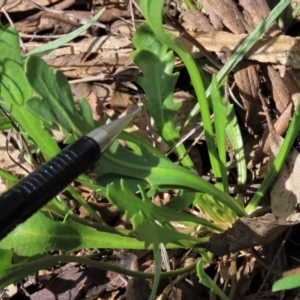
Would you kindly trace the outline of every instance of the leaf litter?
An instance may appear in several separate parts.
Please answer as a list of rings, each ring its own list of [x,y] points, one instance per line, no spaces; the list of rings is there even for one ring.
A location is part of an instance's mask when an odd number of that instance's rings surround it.
[[[247,144],[257,144],[263,156],[255,155],[256,163],[263,163],[263,157],[269,154],[269,150],[258,144],[262,138],[264,146],[267,142],[265,137],[270,136],[271,159],[276,156],[281,144],[280,137],[274,133],[269,134],[268,128],[262,125],[265,121],[258,95],[262,80],[274,102],[269,101],[268,105],[273,111],[273,120],[279,120],[286,110],[291,111],[283,117],[284,121],[279,134],[284,135],[291,115],[294,96],[299,90],[299,81],[295,80],[299,75],[298,67],[292,62],[297,52],[294,47],[290,56],[275,57],[265,51],[250,54],[234,71],[234,80],[228,81],[228,88],[231,89],[243,108],[238,110],[240,122],[247,130],[243,133]],[[135,8],[131,14],[129,5],[116,1],[103,1],[97,0],[95,6],[107,5],[107,10],[101,20],[102,28],[94,26],[92,32],[86,33],[84,38],[70,45],[51,52],[44,60],[51,66],[64,72],[69,79],[83,78],[103,74],[97,89],[93,78],[86,92],[106,101],[102,101],[98,112],[94,111],[94,116],[101,115],[108,107],[112,97],[111,85],[115,79],[112,75],[124,69],[133,49],[132,40],[132,32],[115,31],[112,35],[103,35],[98,39],[101,32],[108,24],[112,27],[116,19],[121,18],[129,19],[132,15],[140,19],[140,13]],[[230,251],[235,252],[256,246],[260,246],[270,243],[280,236],[292,223],[283,219],[295,221],[299,195],[297,182],[299,153],[293,148],[270,192],[270,202],[273,215],[268,215],[250,218],[241,218],[223,234],[213,236],[212,240],[217,239],[217,243],[210,250],[218,256],[228,255]],[[239,1],[239,7],[232,1],[201,1],[204,10],[192,12],[197,17],[191,20],[187,13],[191,12],[178,5],[178,11],[184,18],[186,28],[193,27],[199,33],[191,34],[196,38],[202,35],[201,31],[210,31],[206,34],[207,44],[199,38],[207,49],[223,62],[227,60],[238,43],[271,11],[266,1]],[[78,28],[83,18],[91,18],[91,12],[87,9],[83,10],[72,1],[60,1],[59,5],[51,1],[34,1],[42,7],[50,5],[55,9],[68,11],[80,17],[75,21],[68,15],[59,15],[51,11],[33,12],[29,1],[10,1],[4,8],[8,13],[18,17],[15,25],[29,50],[34,49],[41,42],[40,38],[36,43],[28,40],[34,37],[30,33],[48,31],[52,34],[44,38],[43,44],[53,35],[61,35]],[[73,283],[64,290],[80,299],[79,293],[85,294],[91,285],[96,286],[95,281],[96,275],[87,275],[91,269],[82,267],[68,270],[58,277],[41,291],[44,298],[47,287],[57,286],[59,280]],[[285,54],[291,50],[288,45],[297,43],[297,38],[287,37],[279,35],[278,39],[274,37],[281,30],[275,23],[268,31],[269,38],[261,41],[276,45],[274,53]],[[128,290],[132,280],[129,279],[125,295],[132,300],[143,283],[132,283],[133,290]],[[129,103],[125,101],[125,105],[113,104],[120,109],[109,113],[116,116]],[[202,163],[200,173],[207,176],[210,167]],[[248,282],[244,294],[251,295],[251,283]],[[177,58],[175,68],[182,73],[182,66]],[[144,294],[138,294],[141,299],[150,293],[146,286]],[[260,182],[254,173],[254,179],[248,184]],[[122,280],[118,284],[117,289],[126,286]],[[78,98],[85,96],[80,87]],[[101,292],[99,291],[90,297],[96,299]],[[204,288],[195,284],[192,290]],[[176,298],[184,299],[185,291]],[[194,97],[190,90],[186,99]],[[111,299],[117,299],[117,295],[110,293]],[[178,89],[189,90],[186,84]],[[241,264],[245,264],[246,257],[242,257]],[[81,275],[86,281],[77,281]],[[213,44],[214,48],[209,48],[213,41],[219,41]],[[38,299],[36,295],[32,294],[31,299]],[[132,90],[127,88],[126,92],[131,94]],[[224,42],[221,36],[227,36]],[[243,7],[243,14],[238,8]],[[285,66],[283,72],[280,64]],[[206,143],[203,138],[200,143]],[[254,171],[252,165],[249,171]],[[59,292],[53,293],[58,296]],[[121,222],[122,226],[127,225]],[[289,17],[287,12],[287,22]]]

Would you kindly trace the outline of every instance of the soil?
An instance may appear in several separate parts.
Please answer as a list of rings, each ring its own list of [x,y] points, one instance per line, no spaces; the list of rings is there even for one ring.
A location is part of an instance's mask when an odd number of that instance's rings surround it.
[[[115,118],[137,106],[141,92],[133,80],[140,70],[130,61],[130,54],[133,49],[132,40],[135,30],[144,20],[134,0],[96,0],[92,1],[72,0],[42,0],[28,1],[11,0],[4,1],[0,15],[2,24],[11,23],[18,31],[25,51],[30,51],[78,28],[105,5],[106,9],[98,22],[82,35],[63,47],[44,56],[44,60],[54,69],[61,69],[70,81],[75,101],[83,97],[87,98],[93,110],[94,119],[104,121],[104,112]],[[273,132],[284,137],[298,100],[300,88],[300,70],[296,60],[288,63],[278,59],[278,55],[290,52],[300,53],[297,49],[288,49],[286,40],[275,40],[277,55],[258,51],[244,59],[237,65],[227,78],[224,89],[227,101],[233,103],[243,137],[248,170],[247,183],[242,186],[236,184],[236,167],[232,150],[228,143],[228,168],[231,195],[243,194],[245,203],[250,200],[261,184],[269,168],[269,157]],[[271,292],[272,284],[286,271],[298,272],[300,257],[299,253],[300,227],[271,213],[269,193],[261,205],[265,210],[256,217],[238,220],[231,229],[211,240],[206,246],[214,255],[213,263],[206,266],[206,271],[227,293],[230,289],[230,262],[233,258],[232,253],[237,253],[237,289],[234,299],[300,299],[300,289],[275,293]],[[279,1],[273,0],[201,0],[201,10],[186,9],[182,4],[169,0],[164,7],[164,24],[166,29],[176,33],[194,53],[200,48],[203,55],[195,60],[208,74],[216,73],[229,58],[240,41],[254,30]],[[125,277],[115,273],[73,264],[58,267],[42,271],[23,280],[11,294],[11,299],[140,299],[148,299],[151,291],[151,281]],[[175,124],[182,125],[197,101],[187,72],[180,60],[176,58],[175,70],[180,73],[173,100],[183,104],[176,117]],[[198,174],[213,184],[217,181],[211,174],[205,138],[201,131],[197,131],[184,142],[186,147],[192,146],[190,154]],[[199,283],[196,273],[191,273],[177,282],[164,299],[218,299]],[[123,267],[153,272],[153,258],[150,251],[112,251],[101,256]],[[300,26],[298,16],[292,20],[291,13],[298,1],[294,1],[283,13],[283,25],[274,24],[266,31],[263,43],[267,43],[285,35],[294,39],[299,36]],[[77,186],[81,193],[99,212],[106,223],[115,226],[126,226],[121,219],[121,215],[103,199],[97,199],[85,187]],[[178,250],[168,252],[168,257],[174,265],[187,265],[196,261],[198,257],[196,253]],[[3,158],[7,152],[2,150],[3,163],[1,167],[20,177],[27,175],[10,157]],[[146,121],[147,115],[145,111],[134,121],[137,129],[149,136]],[[17,143],[10,143],[10,151],[16,162],[20,152]],[[167,201],[174,195],[170,193],[158,194],[153,200],[158,202]],[[157,147],[166,154],[169,150],[167,145],[154,136]],[[167,280],[162,280],[158,292],[159,296],[171,282]],[[73,204],[82,217],[90,217],[84,209]],[[192,120],[188,132],[201,121],[197,117]],[[294,148],[299,150],[299,137],[295,141]],[[186,39],[182,31],[191,31]],[[176,161],[176,157],[171,154],[170,159]],[[1,141],[4,150],[5,137]],[[59,142],[64,137],[56,137]],[[297,174],[295,180],[297,186],[298,179]],[[3,183],[2,190],[7,187]]]

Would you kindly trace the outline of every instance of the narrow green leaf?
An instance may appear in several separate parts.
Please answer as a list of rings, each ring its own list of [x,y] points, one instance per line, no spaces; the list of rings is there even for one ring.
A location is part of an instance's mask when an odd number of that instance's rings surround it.
[[[77,37],[83,33],[95,23],[101,16],[105,10],[105,8],[103,8],[89,21],[85,24],[79,28],[69,33],[54,41],[42,46],[41,47],[34,50],[24,56],[25,57],[29,55],[33,55],[41,56],[47,53],[60,47]]]
[[[294,114],[283,143],[278,154],[270,167],[270,169],[263,181],[257,192],[256,192],[254,196],[248,204],[245,210],[249,213],[253,212],[257,206],[266,194],[268,190],[271,186],[282,167],[283,164],[299,132],[300,128],[300,100],[296,106]]]
[[[246,183],[247,175],[247,170],[245,157],[244,150],[244,143],[241,132],[236,115],[235,113],[233,104],[228,104],[227,109],[227,120],[228,120],[226,128],[226,132],[230,141],[235,154],[235,159],[237,167],[238,173],[237,183],[240,184],[244,184]]]
[[[136,277],[147,279],[147,278],[152,279],[155,275],[152,273],[134,271],[122,268],[115,265],[98,261],[93,260],[88,257],[59,255],[58,256],[50,255],[36,255],[35,257],[23,259],[17,266],[17,268],[12,267],[11,272],[3,277],[0,275],[0,289],[1,289],[7,286],[12,282],[16,283],[25,277],[42,269],[46,269],[59,264],[66,263],[75,262],[82,265],[85,265],[104,270],[109,270],[113,272],[119,273],[127,276]],[[195,264],[190,264],[189,266],[174,271],[166,272],[161,272],[161,278],[177,277],[179,275],[191,272],[195,268]],[[1,266],[0,268],[0,274],[2,273]]]
[[[220,174],[214,174],[218,177],[221,176],[222,180],[221,182],[217,183],[218,185],[224,192],[229,193],[228,188],[228,181],[226,163],[226,138],[224,128],[226,128],[227,123],[226,112],[226,107],[223,103],[223,99],[217,85],[216,78],[217,77],[213,76],[211,86],[211,96],[214,115],[214,120],[216,136],[216,141],[218,149],[218,157],[212,158],[218,160],[214,164],[220,164]]]

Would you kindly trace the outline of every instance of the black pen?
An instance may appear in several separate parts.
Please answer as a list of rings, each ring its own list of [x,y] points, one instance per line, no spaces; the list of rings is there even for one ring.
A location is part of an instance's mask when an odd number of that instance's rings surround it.
[[[18,183],[0,197],[0,240],[4,237],[18,225],[26,220],[53,198],[82,173],[91,167],[94,163],[98,161],[101,155],[109,146],[140,110],[140,108],[132,113],[124,117],[111,122],[94,130],[85,136],[82,137],[66,148],[54,158],[32,173]]]

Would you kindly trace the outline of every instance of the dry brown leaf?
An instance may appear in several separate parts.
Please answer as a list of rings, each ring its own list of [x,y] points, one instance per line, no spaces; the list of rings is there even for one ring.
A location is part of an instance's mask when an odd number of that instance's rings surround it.
[[[22,0],[10,0],[9,2],[8,0],[4,7],[7,12],[19,12],[31,10],[35,9],[35,7],[27,2]],[[35,3],[41,6],[47,6],[52,5],[56,3],[60,2],[60,0],[34,0]],[[0,13],[1,15],[1,10]]]
[[[277,111],[280,113],[283,113],[289,103],[292,102],[291,95],[289,91],[284,83],[281,75],[279,71],[276,71],[274,67],[269,65],[265,66],[264,65],[265,72],[264,72],[268,86],[275,103]]]
[[[292,67],[296,69],[300,69],[300,49],[299,45],[300,43],[299,38],[281,35],[282,36],[270,37],[262,37],[247,54],[245,58],[263,63],[267,63],[280,64],[288,67]],[[220,31],[218,32],[190,32],[191,35],[206,48],[206,50],[214,52],[224,52],[228,58],[247,36],[247,34],[234,34]],[[197,48],[193,45],[185,40],[181,37],[177,37],[177,41],[187,47],[192,52],[198,52]]]
[[[104,36],[100,37],[92,38],[87,38],[75,43],[70,43],[66,44],[62,47],[52,51],[42,57],[46,60],[53,59],[63,56],[83,54],[83,53],[90,54],[95,53],[95,54],[110,50],[117,50],[129,48],[132,49],[133,46],[131,40],[125,37],[117,36]],[[26,46],[29,52],[31,51],[43,45],[44,44],[38,43],[27,43]]]
[[[100,122],[103,121],[104,121],[104,115],[103,108],[100,101],[98,100],[97,95],[93,92],[91,92],[87,98],[88,101],[91,107],[93,115],[93,119]]]
[[[262,111],[261,103],[258,97],[258,94],[260,87],[259,77],[258,74],[260,66],[259,65],[249,61],[241,61],[236,68],[234,76],[239,92],[241,98],[245,109],[245,116],[242,115],[243,119],[243,122],[246,126],[249,132],[256,134],[258,134],[261,129],[261,124],[265,117],[258,113]],[[257,117],[253,118],[254,114]]]
[[[233,253],[256,246],[269,244],[273,241],[289,227],[296,224],[295,223],[287,221],[272,214],[267,214],[263,216],[251,218],[243,217],[237,220],[230,229],[221,234],[213,235],[207,243],[204,243],[205,248],[214,253],[215,255],[220,256],[228,254],[231,252]]]
[[[292,148],[281,169],[279,174],[274,182],[270,192],[272,213],[275,215],[285,219],[289,219],[293,216],[293,212],[297,204],[300,203],[300,187],[299,183],[300,173],[300,156],[298,152]],[[274,160],[274,158],[278,153],[283,142],[283,138],[278,135],[273,133],[271,136],[271,144],[270,142],[271,149],[270,160]]]
[[[225,26],[233,32],[237,34],[247,32],[247,23],[246,23],[243,15],[239,9],[237,4],[232,0],[202,0],[201,3],[208,14],[211,23],[212,23],[216,30],[223,30]]]

